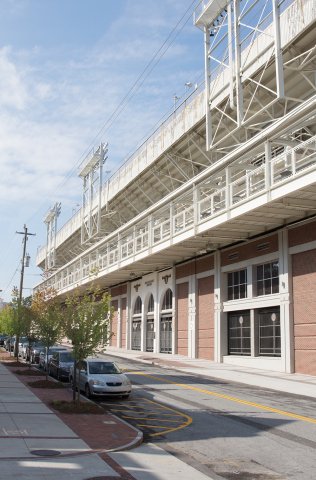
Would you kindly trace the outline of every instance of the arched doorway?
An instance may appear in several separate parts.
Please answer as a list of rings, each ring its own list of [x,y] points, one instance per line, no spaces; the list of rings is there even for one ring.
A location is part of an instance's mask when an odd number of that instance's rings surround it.
[[[172,354],[172,309],[173,295],[171,289],[168,289],[165,293],[163,299],[161,308],[160,321],[160,352],[165,353]]]
[[[131,343],[131,349],[134,350],[141,350],[141,323],[142,305],[142,301],[140,296],[139,295],[136,299],[133,312],[132,322]]]
[[[147,310],[146,325],[146,351],[149,352],[153,352],[154,350],[154,339],[155,335],[154,328],[154,298],[152,293],[149,298]]]

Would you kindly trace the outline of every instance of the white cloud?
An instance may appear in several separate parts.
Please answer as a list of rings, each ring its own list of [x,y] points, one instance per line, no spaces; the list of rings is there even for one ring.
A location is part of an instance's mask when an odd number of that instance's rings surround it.
[[[26,107],[28,98],[21,73],[13,62],[9,60],[10,48],[2,48],[0,51],[0,108],[7,107],[14,108],[20,110]]]
[[[188,44],[178,39],[165,54],[159,63],[118,117],[114,116],[114,124],[105,131],[104,126],[119,104],[127,94],[137,78],[157,51],[189,4],[183,5],[183,0],[165,0],[159,3],[155,0],[133,1],[123,2],[124,9],[103,35],[96,36],[95,44],[86,49],[82,45],[63,49],[63,45],[33,45],[27,49],[8,47],[0,49],[0,176],[2,186],[0,190],[0,212],[2,220],[6,219],[6,229],[13,233],[27,223],[31,230],[37,232],[36,241],[29,242],[29,249],[45,242],[46,232],[42,219],[45,212],[57,201],[63,202],[61,220],[65,221],[71,216],[73,208],[81,198],[81,181],[77,175],[79,165],[88,149],[102,140],[109,142],[109,160],[106,169],[110,168],[113,174],[118,166],[135,148],[166,111],[172,109],[174,93],[183,94],[185,81],[194,81],[191,74],[196,70],[192,67]],[[6,0],[12,6],[19,5],[20,13],[28,2],[24,0]],[[18,258],[21,249],[18,244],[18,252],[11,252]],[[5,282],[0,278],[0,288],[6,287]],[[0,241],[5,244],[5,236]]]

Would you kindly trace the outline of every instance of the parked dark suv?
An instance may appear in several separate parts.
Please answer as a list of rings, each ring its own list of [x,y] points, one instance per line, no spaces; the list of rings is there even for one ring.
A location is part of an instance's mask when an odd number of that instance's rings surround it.
[[[68,380],[69,378],[70,367],[74,364],[74,358],[71,351],[57,351],[53,353],[52,357],[49,362],[48,367],[48,371],[49,375],[54,376],[59,380],[65,379]]]

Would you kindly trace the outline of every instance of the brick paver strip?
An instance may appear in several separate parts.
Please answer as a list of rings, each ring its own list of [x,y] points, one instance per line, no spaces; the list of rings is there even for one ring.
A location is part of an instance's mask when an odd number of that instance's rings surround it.
[[[105,412],[101,414],[76,414],[62,413],[55,410],[50,404],[51,400],[68,401],[72,400],[72,391],[67,388],[54,389],[32,388],[27,382],[37,380],[37,376],[18,375],[19,380],[24,384],[46,405],[80,438],[87,443],[92,450],[97,451],[99,456],[114,470],[119,474],[122,480],[135,480],[133,476],[131,475],[112,459],[105,451],[117,449],[129,444],[137,438],[137,431],[122,422],[114,416]],[[10,357],[8,353],[1,352],[0,359],[13,373],[18,367],[10,367]],[[111,480],[112,477],[104,476],[104,480]],[[43,375],[38,376],[43,380]]]

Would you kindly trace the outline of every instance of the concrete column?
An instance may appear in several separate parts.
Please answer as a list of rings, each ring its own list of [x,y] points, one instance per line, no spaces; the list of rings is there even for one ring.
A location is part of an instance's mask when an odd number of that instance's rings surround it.
[[[118,303],[117,320],[117,347],[120,348],[121,348],[121,335],[122,329],[121,325],[122,319],[122,310],[121,306],[122,300],[120,296],[118,299]]]
[[[197,353],[196,342],[197,337],[196,332],[196,278],[195,274],[190,276],[189,284],[188,301],[188,356],[191,358],[196,358]]]
[[[172,354],[176,354],[177,337],[176,339],[177,334],[176,321],[177,317],[176,304],[176,278],[175,280],[176,274],[176,270],[174,266],[172,269],[172,281],[170,287],[173,293],[172,302]]]
[[[227,335],[224,333],[227,332],[226,320],[226,315],[223,314],[222,310],[223,310],[221,298],[221,275],[220,252],[216,250],[214,257],[214,324],[214,360],[219,363],[223,361],[223,357],[227,352]]]
[[[283,363],[284,371],[290,373],[294,372],[294,328],[293,315],[291,273],[291,265],[288,248],[288,231],[285,229],[278,233],[279,241],[279,281],[280,303],[280,315],[281,337],[281,354]]]
[[[131,348],[131,330],[132,326],[131,325],[132,321],[131,320],[132,316],[131,303],[131,285],[129,282],[127,285],[126,307],[126,323],[127,321],[126,330],[126,347],[129,351]]]
[[[142,303],[141,322],[141,351],[145,351],[146,347],[146,324],[147,314],[145,317],[145,308],[144,299],[142,295]]]
[[[160,294],[159,281],[159,277],[158,272],[156,272],[155,281],[155,286],[156,286],[154,295],[155,299],[154,316],[154,326],[155,332],[154,349],[154,353],[159,353],[160,351]]]

